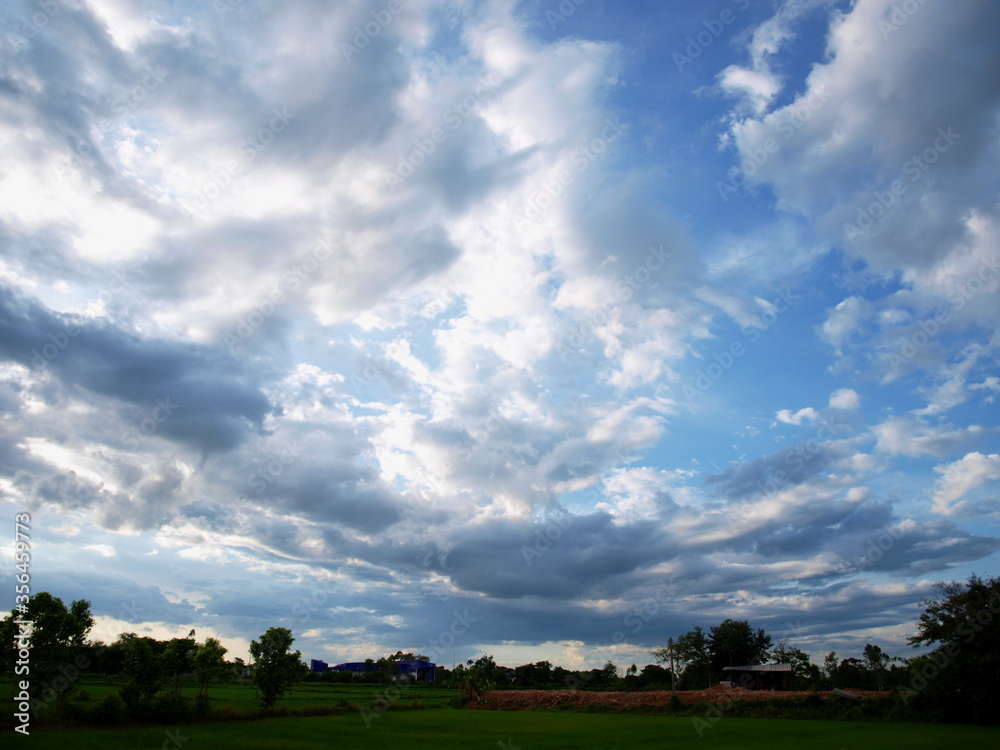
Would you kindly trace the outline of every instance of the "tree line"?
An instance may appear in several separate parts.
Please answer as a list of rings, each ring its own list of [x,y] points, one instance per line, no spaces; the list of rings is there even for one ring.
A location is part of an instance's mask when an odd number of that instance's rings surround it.
[[[54,704],[57,717],[66,715],[67,697],[82,674],[103,674],[116,680],[119,689],[98,702],[91,710],[91,718],[103,723],[118,723],[126,719],[176,721],[207,714],[209,702],[208,689],[211,684],[234,679],[249,679],[255,684],[259,706],[269,710],[293,683],[303,680],[309,672],[298,651],[289,651],[294,639],[289,629],[271,627],[249,646],[253,662],[247,666],[241,658],[226,661],[227,649],[214,637],[198,643],[193,629],[185,637],[161,640],[124,632],[111,644],[87,640],[94,623],[88,600],[74,600],[69,606],[46,591],[33,595],[22,612],[13,611],[0,622],[0,674],[12,674],[15,691],[23,680],[30,685],[31,709],[33,716]],[[200,689],[193,700],[181,694],[182,678],[195,677]],[[23,621],[32,623],[26,635],[23,631]],[[28,645],[26,658],[22,658],[23,645]]]
[[[834,687],[893,692],[908,716],[934,720],[997,723],[991,686],[1000,670],[1000,577],[986,578],[972,575],[966,582],[938,583],[919,617],[915,634],[907,640],[913,647],[932,647],[931,652],[909,659],[896,658],[870,642],[858,656],[839,658],[835,651],[827,653],[820,666],[808,654],[783,639],[775,644],[771,635],[745,620],[727,619],[706,631],[697,625],[651,652],[657,663],[621,669],[609,660],[601,669],[568,670],[544,660],[512,668],[497,664],[487,653],[452,670],[437,667],[438,681],[473,692],[494,688],[578,688],[603,690],[704,689],[723,679],[723,667],[778,663],[792,664],[789,690],[816,690]],[[186,637],[161,640],[124,633],[109,645],[87,639],[94,622],[88,600],[72,601],[69,606],[45,591],[31,597],[25,612],[12,612],[0,622],[0,674],[12,676],[14,689],[25,675],[19,659],[20,621],[30,621],[30,678],[33,713],[53,704],[61,716],[70,690],[83,672],[110,676],[119,689],[94,706],[92,713],[112,724],[125,718],[176,720],[207,713],[209,685],[232,679],[253,681],[261,708],[270,709],[295,682],[306,680],[391,682],[398,679],[396,661],[426,657],[403,651],[369,662],[374,670],[357,675],[347,672],[311,673],[298,651],[290,651],[294,639],[289,629],[272,627],[250,643],[251,664],[225,660],[226,650],[214,637],[198,642],[192,629]],[[200,688],[193,700],[181,695],[181,681],[194,677]]]
[[[788,690],[830,689],[834,687],[864,690],[890,690],[903,683],[908,675],[907,661],[889,655],[878,645],[866,644],[860,656],[838,660],[836,652],[829,652],[825,657],[822,667],[814,663],[809,654],[784,639],[774,644],[772,636],[762,628],[753,628],[747,620],[726,619],[706,632],[699,625],[669,641],[667,646],[651,652],[659,663],[673,663],[677,690],[705,689],[726,679],[723,669],[728,666],[750,666],[766,664],[789,664],[793,672],[785,684]]]

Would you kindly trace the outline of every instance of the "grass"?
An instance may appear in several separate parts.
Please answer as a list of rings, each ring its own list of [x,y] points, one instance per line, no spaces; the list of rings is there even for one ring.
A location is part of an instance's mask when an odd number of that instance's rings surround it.
[[[464,748],[540,750],[566,748],[661,748],[667,743],[672,750],[724,748],[746,750],[787,748],[881,750],[889,747],[924,748],[997,746],[1000,729],[979,726],[744,719],[722,718],[707,727],[703,725],[700,737],[692,718],[534,712],[465,711],[452,709],[432,709],[424,711],[389,711],[372,720],[369,728],[359,713],[314,718],[280,718],[230,723],[194,724],[179,730],[167,727],[104,729],[39,729],[31,731],[31,748],[63,750],[134,750],[167,747],[194,750],[203,747],[246,750],[316,749],[337,746],[356,748]]]
[[[116,749],[163,748],[194,750],[201,747],[251,749],[260,748],[327,748],[334,744],[357,748],[473,748],[508,749],[661,747],[666,743],[673,749],[826,748],[834,750],[896,747],[919,748],[996,746],[1000,740],[999,728],[958,725],[736,718],[728,715],[713,720],[700,707],[683,716],[531,711],[510,712],[457,710],[447,706],[456,695],[456,690],[420,684],[405,688],[385,713],[371,714],[367,723],[357,707],[370,708],[376,699],[384,697],[387,687],[383,685],[300,683],[278,701],[277,710],[303,715],[249,719],[259,713],[252,684],[213,685],[210,689],[215,718],[243,721],[211,721],[183,726],[57,727],[33,720],[29,743],[32,748]],[[70,700],[87,707],[118,688],[103,678],[88,675],[78,680],[69,692]],[[183,683],[182,693],[193,696],[198,686]],[[308,716],[309,711],[329,710],[337,715]],[[0,681],[0,695],[6,696],[9,686]],[[85,691],[90,700],[78,701],[79,691]]]
[[[385,695],[386,686],[373,684],[325,683],[304,682],[294,685],[276,704],[277,708],[292,713],[317,707],[370,706],[376,699]],[[230,714],[254,714],[259,710],[254,686],[249,681],[242,683],[232,683],[210,686],[208,693],[213,708],[221,708]],[[107,695],[116,692],[119,686],[101,676],[86,675],[78,679],[67,692],[68,700],[84,706],[91,706]],[[433,685],[417,684],[405,689],[398,703],[410,707],[414,701],[427,708],[444,707],[457,695],[456,690]],[[181,694],[192,698],[199,692],[198,686],[191,681],[181,682]],[[9,679],[0,679],[0,696],[6,699],[12,689]],[[40,714],[43,720],[52,718],[55,714],[55,705],[50,705]],[[80,701],[76,698],[83,690],[90,696],[88,701]]]

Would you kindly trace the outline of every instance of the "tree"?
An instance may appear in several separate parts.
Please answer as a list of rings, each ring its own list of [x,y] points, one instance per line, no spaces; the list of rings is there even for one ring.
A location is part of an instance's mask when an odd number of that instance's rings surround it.
[[[200,685],[202,694],[207,695],[208,684],[213,681],[221,680],[230,672],[224,658],[228,650],[216,639],[211,637],[206,639],[205,643],[197,649],[193,657],[193,666]]]
[[[612,685],[618,680],[618,667],[611,661],[609,659],[601,670],[601,681],[607,685]]]
[[[870,687],[867,680],[867,672],[863,661],[854,657],[850,657],[842,660],[836,670],[838,678],[838,687],[845,688],[866,689]]]
[[[254,661],[252,678],[257,688],[258,701],[262,708],[268,709],[272,708],[277,699],[281,697],[290,685],[302,676],[301,651],[288,652],[294,639],[289,629],[271,627],[261,636],[259,641],[253,640],[250,644],[250,653]]]
[[[672,677],[670,671],[654,664],[644,666],[638,676],[638,683],[641,688],[656,687],[660,689],[665,689],[670,687],[672,683]]]
[[[78,657],[85,657],[89,649],[86,638],[94,623],[90,610],[90,602],[86,600],[74,600],[67,608],[61,599],[46,592],[40,592],[29,599],[24,612],[12,611],[0,624],[0,670],[13,671],[16,651],[15,637],[20,633],[20,627],[15,620],[31,621],[29,641],[31,651],[30,662],[30,675],[33,702],[49,703],[54,698],[61,713],[68,688],[79,675]]]
[[[784,638],[770,653],[772,661],[779,664],[791,664],[793,675],[787,686],[791,690],[804,689],[819,682],[821,675],[819,668],[811,662],[809,654],[789,644]]]
[[[824,659],[824,665],[823,670],[828,680],[835,683],[837,680],[837,671],[838,665],[837,656],[835,651],[830,651]]]
[[[708,638],[700,626],[695,626],[692,630],[681,635],[673,645],[674,670],[682,675],[681,687],[685,689],[696,687],[710,687],[710,681],[709,669],[711,657]],[[665,647],[651,652],[658,663],[670,663],[670,647]]]
[[[551,681],[552,677],[552,666],[550,662],[546,661],[538,661],[540,662],[522,665],[514,669],[514,684],[525,687],[540,686],[548,685]]]
[[[744,666],[761,664],[766,658],[772,643],[771,637],[762,629],[752,629],[747,620],[738,620],[726,619],[719,625],[711,628],[708,643],[711,659],[711,666],[713,675],[721,675],[723,668],[727,666]]]
[[[193,658],[197,645],[193,637],[194,631],[192,630],[187,638],[174,638],[167,642],[162,657],[164,672],[172,677],[174,681],[174,689],[176,693],[180,693],[180,678],[182,674],[189,673],[194,670]]]
[[[133,633],[124,633],[119,636],[118,642],[124,658],[120,676],[123,682],[119,692],[131,715],[139,716],[144,706],[148,706],[153,697],[164,686],[163,661],[156,652],[156,643],[153,639],[137,636]]]
[[[910,683],[902,693],[907,704],[914,697],[916,707],[939,715],[948,720],[966,720],[997,723],[992,687],[1000,670],[1000,577],[984,578],[972,574],[966,583],[937,583],[934,596],[922,603],[925,608],[918,621],[917,634],[908,639],[912,646],[937,646],[928,659],[910,668]]]
[[[883,691],[883,678],[886,668],[894,661],[901,661],[896,657],[892,657],[885,653],[879,646],[871,644],[866,644],[863,654],[863,658],[865,665],[872,673],[879,691]]]
[[[471,668],[469,671],[472,673],[473,678],[485,684],[495,685],[501,679],[501,669],[496,663],[492,655],[484,654],[474,661],[470,659],[467,663]]]

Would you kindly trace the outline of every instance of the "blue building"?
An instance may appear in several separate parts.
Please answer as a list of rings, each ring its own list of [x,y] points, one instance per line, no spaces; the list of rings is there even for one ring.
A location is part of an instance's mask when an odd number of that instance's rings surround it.
[[[373,661],[369,664],[365,662],[350,662],[336,665],[330,669],[337,671],[348,671],[356,673],[372,672],[377,671],[377,666]]]
[[[396,673],[409,675],[414,681],[435,682],[436,664],[422,660],[398,660],[396,664]],[[309,661],[311,671],[319,673],[331,670],[336,671],[345,671],[359,674],[377,671],[377,666],[375,662],[346,662],[330,667],[325,661],[313,659]]]
[[[397,673],[402,673],[412,675],[414,681],[420,681],[435,682],[435,677],[436,665],[428,661],[418,660],[401,660],[396,662],[397,666]]]

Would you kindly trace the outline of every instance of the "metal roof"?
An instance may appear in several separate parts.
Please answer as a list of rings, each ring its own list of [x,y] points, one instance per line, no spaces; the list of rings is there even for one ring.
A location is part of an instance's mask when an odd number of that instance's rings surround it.
[[[735,666],[725,667],[722,671],[770,672],[793,672],[792,664],[784,663],[786,664],[771,664],[759,665]]]

